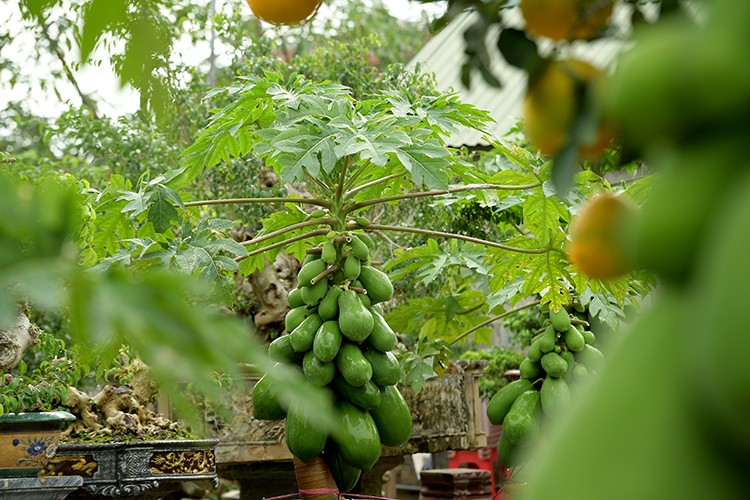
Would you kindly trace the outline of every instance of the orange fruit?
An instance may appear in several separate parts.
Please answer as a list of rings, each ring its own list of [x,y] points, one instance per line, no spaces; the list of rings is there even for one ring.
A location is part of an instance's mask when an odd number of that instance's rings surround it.
[[[614,0],[521,0],[520,9],[526,23],[527,30],[534,35],[547,37],[556,40],[571,40],[582,39],[587,40],[593,38],[607,22],[612,13]]]
[[[567,248],[568,257],[571,263],[585,274],[591,277],[601,279],[612,279],[631,271],[633,267],[630,248],[636,212],[634,206],[623,198],[610,193],[604,193],[596,196],[587,201],[572,221],[570,231],[570,241]]]
[[[246,0],[256,17],[269,23],[281,25],[291,25],[300,23],[306,21],[314,15],[323,0]]]
[[[580,89],[582,85],[591,86],[593,91],[599,91],[604,81],[603,73],[587,62],[573,59],[551,61],[531,82],[523,103],[523,112],[526,136],[544,155],[553,156],[567,143],[569,131],[572,126],[579,105],[578,100],[581,94]],[[602,124],[589,142],[579,144],[579,156],[586,159],[595,159],[608,147],[613,135],[609,128]]]

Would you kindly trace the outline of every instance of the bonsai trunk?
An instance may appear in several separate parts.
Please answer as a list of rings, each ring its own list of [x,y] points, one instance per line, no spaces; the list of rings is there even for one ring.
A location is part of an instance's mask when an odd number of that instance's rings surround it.
[[[8,329],[0,329],[0,371],[6,372],[17,366],[25,352],[31,347],[36,344],[40,331],[35,325],[32,325],[29,319],[23,311],[20,311],[13,326]]]
[[[337,500],[338,496],[338,490],[334,479],[322,456],[318,455],[306,463],[294,457],[294,467],[301,500]]]

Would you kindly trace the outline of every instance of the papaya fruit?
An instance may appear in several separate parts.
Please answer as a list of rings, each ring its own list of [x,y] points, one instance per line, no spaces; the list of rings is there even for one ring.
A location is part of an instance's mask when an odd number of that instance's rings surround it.
[[[372,250],[374,247],[374,243],[372,239],[367,233],[363,232],[358,232],[356,233],[355,233],[360,240],[365,243],[369,250]]]
[[[555,352],[551,352],[543,355],[540,362],[542,367],[547,374],[552,377],[561,377],[567,373],[568,365],[564,358]]]
[[[570,328],[571,322],[569,314],[565,308],[561,308],[558,310],[550,309],[549,314],[549,318],[552,325],[558,332],[564,332]]]
[[[377,427],[371,414],[346,401],[339,401],[337,407],[339,414],[339,424],[333,432],[332,437],[336,443],[340,454],[346,463],[363,471],[370,470],[379,458],[381,449],[381,443]]]
[[[315,355],[313,350],[309,350],[304,356],[302,366],[304,375],[309,382],[315,386],[320,387],[324,387],[333,381],[336,371],[336,365],[331,361],[323,362]]]
[[[320,251],[315,249],[310,249],[313,251],[307,252],[301,263],[301,267],[303,267],[308,264],[314,261],[322,259],[321,258],[321,253]]]
[[[313,313],[314,311],[308,308],[304,306],[299,306],[292,309],[287,312],[285,318],[285,328],[287,332],[291,332],[301,324],[303,320]]]
[[[542,333],[539,342],[539,346],[540,350],[543,354],[554,351],[556,345],[557,339],[557,332],[551,325]]]
[[[352,489],[357,483],[361,474],[361,470],[348,464],[343,458],[339,452],[338,447],[333,439],[329,439],[324,450],[324,459],[335,480],[339,492],[343,493]]]
[[[369,261],[369,248],[365,242],[363,242],[359,235],[355,233],[352,233],[352,239],[350,243],[351,249],[351,255],[353,255],[362,262],[365,263]]]
[[[301,296],[304,302],[308,306],[316,306],[326,295],[329,289],[327,279],[321,279],[311,286],[301,288]]]
[[[290,341],[294,350],[298,352],[308,352],[312,347],[315,334],[322,324],[323,322],[319,315],[317,313],[313,313],[302,321],[302,323],[290,333]]]
[[[531,361],[538,362],[541,358],[542,354],[541,347],[541,338],[537,338],[539,339],[533,341],[530,346],[527,352],[527,356]]]
[[[582,333],[577,329],[575,325],[571,325],[569,329],[564,332],[562,336],[565,344],[569,350],[575,352],[579,352],[583,350],[586,344],[585,339]]]
[[[519,366],[520,375],[522,379],[526,379],[533,382],[543,374],[543,370],[539,362],[535,362],[527,357],[523,359]]]
[[[358,297],[356,292],[352,290],[345,290],[338,296],[339,316],[338,320],[340,330],[343,335],[350,340],[359,343],[365,340],[370,334],[374,325],[374,321],[372,313],[361,302]]]
[[[590,330],[585,330],[585,329],[581,331],[585,341],[585,343],[590,345],[595,343],[595,337],[594,333]]]
[[[604,355],[596,348],[590,345],[585,345],[584,349],[576,355],[577,362],[584,364],[588,370],[595,371],[601,368],[604,361]]]
[[[264,374],[256,383],[252,390],[253,414],[254,418],[261,420],[276,420],[283,419],[287,414],[277,397],[273,388],[274,382],[268,374]]]
[[[390,300],[393,294],[393,286],[387,275],[383,272],[373,267],[366,265],[362,265],[360,271],[359,278],[367,292],[373,304]]]
[[[501,425],[503,421],[515,400],[522,394],[533,389],[533,385],[531,381],[527,379],[519,379],[504,386],[496,392],[488,404],[486,412],[490,422],[495,425]]]
[[[503,433],[508,433],[508,439],[515,445],[526,445],[534,443],[539,437],[540,429],[538,419],[538,412],[540,404],[540,395],[538,391],[534,390],[529,390],[518,396],[511,406],[502,423],[503,427]]]
[[[302,411],[297,405],[291,404],[285,422],[285,436],[287,447],[291,453],[303,462],[307,462],[321,453],[325,446],[328,436],[321,426],[317,422],[317,415]]]
[[[327,267],[327,265],[321,258],[316,259],[303,265],[298,273],[298,283],[299,287],[308,287],[312,285],[310,280],[314,278],[324,271]]]
[[[566,376],[571,374],[575,364],[575,359],[574,354],[570,351],[561,351],[560,355],[565,361],[567,364],[567,369],[565,375]]]
[[[411,434],[412,428],[412,421],[410,411],[406,402],[396,386],[387,386],[380,389],[381,397],[381,401],[379,406],[371,410],[370,413],[377,427],[381,443],[387,446],[400,446],[407,442]]]
[[[330,265],[335,263],[338,257],[335,245],[330,241],[325,241],[321,246],[321,258],[326,264]]]
[[[373,318],[373,327],[368,340],[369,344],[376,349],[382,352],[387,352],[393,349],[397,342],[397,337],[383,316],[375,310],[371,309],[371,314]]]
[[[545,414],[552,418],[560,418],[569,411],[572,404],[570,388],[563,378],[546,377],[542,385],[540,392],[540,400],[542,409]]]
[[[504,467],[509,468],[515,465],[514,458],[516,454],[516,445],[511,442],[506,433],[502,432],[497,445],[498,457],[501,463]]]
[[[277,338],[268,345],[268,353],[269,357],[278,362],[295,362],[301,358],[301,354],[293,350],[291,343],[291,338],[289,334],[283,335]]]
[[[359,277],[361,269],[361,261],[351,252],[344,260],[343,269],[345,277],[350,280],[355,280]]]
[[[377,385],[372,380],[368,380],[364,385],[356,387],[350,384],[342,377],[336,377],[333,381],[333,388],[340,396],[364,410],[371,410],[378,407],[381,403],[381,392]]]
[[[393,353],[389,351],[383,352],[377,349],[372,348],[364,351],[363,354],[370,364],[372,368],[372,381],[381,387],[386,386],[396,385],[399,381],[401,377],[401,366]]]
[[[337,368],[345,380],[350,384],[356,387],[362,386],[372,378],[372,368],[370,364],[364,356],[358,346],[349,342],[343,343],[335,360]]]
[[[335,320],[338,316],[339,311],[338,302],[338,298],[343,290],[338,286],[331,286],[328,290],[325,296],[318,305],[318,313],[323,321]]]
[[[337,322],[332,320],[324,322],[319,328],[315,335],[313,342],[313,353],[321,362],[328,362],[334,360],[340,349],[342,341],[342,336]]]
[[[294,288],[288,293],[287,298],[287,302],[290,308],[294,308],[306,305],[305,304],[301,296],[301,290],[298,288]]]

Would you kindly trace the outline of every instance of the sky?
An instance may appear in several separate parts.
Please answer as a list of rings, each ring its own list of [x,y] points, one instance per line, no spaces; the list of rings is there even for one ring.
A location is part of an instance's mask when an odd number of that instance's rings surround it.
[[[12,89],[6,88],[0,89],[0,110],[5,109],[8,103],[15,100],[22,100],[38,115],[53,117],[64,111],[67,107],[62,101],[68,100],[76,105],[81,102],[74,88],[67,81],[58,83],[57,88],[43,90],[38,83],[48,74],[51,67],[60,68],[60,62],[49,54],[44,54],[41,64],[33,66],[23,64],[24,58],[29,56],[27,50],[35,45],[31,34],[20,29],[22,25],[18,8],[18,0],[3,0],[4,5],[0,10],[0,23],[20,27],[13,33],[14,38],[10,47],[0,53],[0,57],[9,57],[16,61],[21,69],[33,78],[29,86],[20,85]],[[87,65],[76,71],[76,77],[84,93],[92,96],[98,103],[100,112],[105,115],[116,116],[136,110],[138,106],[138,96],[128,88],[121,89],[117,78],[105,63],[99,67]],[[425,4],[408,0],[381,0],[393,15],[408,20],[419,20],[425,14],[435,17],[445,10],[444,2]],[[330,15],[330,6],[324,5],[319,12],[319,16]],[[217,8],[228,1],[242,1],[240,0],[217,0]],[[196,58],[196,49],[191,49],[191,57]],[[204,58],[208,58],[208,49],[204,48]],[[248,6],[247,15],[253,15]],[[0,80],[7,81],[7,74]]]

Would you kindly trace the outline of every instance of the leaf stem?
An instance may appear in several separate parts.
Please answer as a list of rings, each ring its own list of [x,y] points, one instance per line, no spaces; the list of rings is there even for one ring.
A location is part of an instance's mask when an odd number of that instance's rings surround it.
[[[406,175],[406,172],[402,172],[394,174],[382,177],[361,185],[357,187],[350,190],[344,194],[344,198],[347,199],[358,192],[378,184],[384,182]]]
[[[515,247],[477,238],[451,233],[414,228],[374,224],[372,224],[366,227],[371,230],[377,230],[403,232],[418,234],[437,237],[456,239],[469,242],[474,243],[518,253],[529,254],[545,254],[557,250],[552,248],[530,249]],[[359,225],[355,224],[351,228],[359,228]]]
[[[305,227],[317,225],[334,224],[337,220],[329,218],[323,219],[313,219],[288,226],[264,235],[241,243],[244,246],[248,246],[259,243],[293,230]]]
[[[316,276],[310,279],[311,286],[312,285],[323,279],[330,275],[339,271],[340,267],[337,263],[328,267],[323,271]]]
[[[328,233],[329,229],[318,229],[304,234],[281,241],[247,253],[247,255],[235,257],[235,262],[239,262],[247,258],[260,254],[269,250],[275,249],[294,242],[315,237],[316,236],[324,235]]]
[[[468,191],[489,190],[521,190],[532,189],[541,186],[541,182],[537,183],[517,186],[496,184],[471,184],[443,190],[435,190],[420,192],[406,193],[364,201],[350,205],[346,210],[347,213],[372,205],[407,199],[436,196]]]
[[[453,345],[462,340],[476,331],[498,320],[520,311],[540,304],[541,301],[535,301],[504,312],[481,323],[475,326],[464,332],[450,342],[450,345]]]
[[[326,208],[330,208],[330,202],[326,200],[320,200],[309,198],[284,198],[269,197],[267,198],[240,198],[220,199],[202,200],[186,202],[183,204],[186,206],[202,206],[211,205],[234,204],[270,203],[296,203],[320,206]]]

